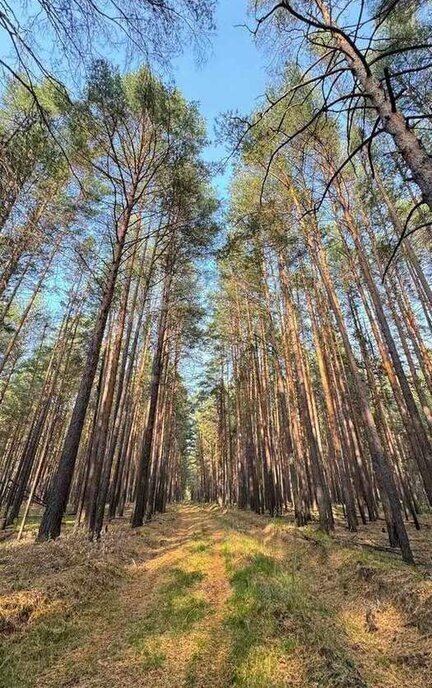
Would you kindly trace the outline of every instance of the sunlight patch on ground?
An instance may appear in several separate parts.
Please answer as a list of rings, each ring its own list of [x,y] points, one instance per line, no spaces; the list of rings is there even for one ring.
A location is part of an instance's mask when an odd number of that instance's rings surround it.
[[[13,549],[20,554],[16,562],[10,546],[5,548],[6,591],[0,599],[9,613],[20,619],[5,638],[0,673],[5,688],[113,688],[232,688],[312,688],[419,688],[427,685],[432,665],[431,580],[421,571],[407,567],[387,554],[343,547],[332,537],[324,536],[312,526],[295,530],[291,522],[218,507],[178,506],[134,532],[120,522],[97,548],[74,534],[43,546],[28,545]]]

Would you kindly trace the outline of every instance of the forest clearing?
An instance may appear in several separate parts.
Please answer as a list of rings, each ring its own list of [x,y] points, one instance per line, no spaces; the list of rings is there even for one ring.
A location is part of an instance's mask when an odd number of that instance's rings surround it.
[[[140,529],[131,531],[126,522],[114,524],[98,545],[72,533],[55,542],[33,547],[30,538],[1,547],[1,572],[5,587],[0,609],[0,629],[6,636],[1,655],[1,688],[40,686],[48,688],[106,688],[117,686],[198,688],[217,687],[269,688],[327,686],[346,688],[423,688],[429,684],[432,667],[432,582],[429,569],[408,567],[394,554],[378,550],[386,542],[380,528],[363,530],[359,535],[347,537],[339,526],[334,537],[328,537],[311,525],[297,530],[291,520],[261,516],[232,509],[187,504],[175,506]],[[414,551],[420,557],[427,538],[415,540]]]
[[[281,688],[430,688],[432,678],[432,0],[0,0],[0,688],[75,688],[121,686]]]

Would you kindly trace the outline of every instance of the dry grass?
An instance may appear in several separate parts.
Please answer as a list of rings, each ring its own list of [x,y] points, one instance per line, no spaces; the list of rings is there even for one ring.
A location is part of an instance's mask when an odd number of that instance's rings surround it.
[[[281,688],[286,686],[304,688],[422,688],[429,685],[432,672],[432,582],[427,566],[414,568],[403,565],[395,554],[371,549],[386,546],[379,525],[354,538],[339,528],[335,538],[326,537],[312,527],[296,530],[288,519],[275,519],[214,507],[178,506],[139,530],[131,531],[126,524],[116,523],[97,546],[73,531],[54,543],[35,545],[30,538],[19,543],[9,540],[0,546],[0,573],[4,582],[0,599],[0,688],[106,688],[128,686],[159,688]],[[426,537],[421,532],[415,545],[423,561],[430,556]]]

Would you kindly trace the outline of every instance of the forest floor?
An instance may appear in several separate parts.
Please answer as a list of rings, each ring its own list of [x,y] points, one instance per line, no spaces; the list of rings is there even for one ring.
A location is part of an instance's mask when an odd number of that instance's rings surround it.
[[[5,688],[170,688],[277,688],[288,687],[377,688],[426,688],[432,684],[432,578],[429,566],[404,566],[397,554],[374,549],[386,544],[380,525],[353,536],[338,528],[336,537],[327,537],[311,526],[297,530],[287,518],[276,519],[214,506],[175,505],[142,528],[132,531],[125,522],[112,525],[99,544],[89,543],[83,535],[70,532],[55,542],[36,545],[30,536],[20,542],[10,539],[0,544],[0,687]],[[431,553],[430,528],[426,528],[414,543],[423,564]]]

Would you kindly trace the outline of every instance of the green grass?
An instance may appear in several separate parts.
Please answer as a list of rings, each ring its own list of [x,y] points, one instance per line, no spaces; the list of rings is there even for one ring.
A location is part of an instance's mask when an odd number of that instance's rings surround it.
[[[35,533],[38,531],[42,518],[42,512],[38,514],[31,514],[27,517],[25,526],[24,533]],[[74,525],[75,521],[75,516],[71,515],[69,516],[65,516],[62,520],[62,525],[64,529],[70,528]],[[18,532],[21,526],[22,518],[22,514],[15,520],[12,527],[14,531]]]
[[[186,571],[180,568],[175,568],[171,570],[168,582],[161,586],[158,592],[158,602],[144,619],[133,623],[128,635],[128,643],[139,650],[143,650],[150,637],[164,634],[177,635],[190,632],[196,624],[210,612],[210,605],[206,600],[200,597],[191,589],[199,583],[206,575],[200,570]]]
[[[86,600],[78,619],[75,614],[67,615],[64,611],[49,615],[45,620],[37,620],[25,629],[25,635],[18,633],[6,638],[0,649],[0,688],[33,688],[35,678],[49,667],[60,661],[66,665],[70,654],[74,649],[84,646],[93,627],[92,619],[108,612],[115,622],[116,604],[116,594],[101,594],[96,605]],[[210,613],[210,605],[194,590],[205,576],[202,570],[187,570],[178,567],[170,569],[169,578],[163,582],[156,592],[154,605],[143,619],[127,624],[119,637],[116,647],[111,648],[113,656],[121,656],[126,648],[135,649],[144,672],[151,671],[163,667],[166,661],[166,655],[161,646],[161,639],[167,635],[176,636],[189,633],[202,619]],[[97,672],[97,665],[91,668],[92,673]]]
[[[166,659],[166,655],[163,651],[149,647],[144,647],[142,653],[143,659],[143,663],[142,665],[144,670],[149,671],[161,668],[165,663]]]
[[[35,685],[34,680],[35,676],[64,655],[81,644],[83,637],[82,629],[72,621],[56,615],[47,622],[38,622],[27,632],[23,643],[19,635],[0,646],[0,688],[24,688]]]
[[[230,576],[230,581],[233,587],[233,594],[229,603],[229,613],[226,619],[226,624],[230,631],[233,639],[232,650],[234,664],[241,662],[251,651],[255,647],[265,642],[279,638],[279,620],[299,606],[301,593],[299,588],[297,579],[286,575],[281,569],[279,564],[271,557],[259,553],[251,556],[249,563],[241,568],[233,571]],[[294,650],[296,646],[296,641],[293,637],[288,639],[290,646]]]
[[[190,547],[191,552],[196,553],[201,553],[210,551],[212,545],[208,542],[200,541],[202,542],[198,542]]]
[[[279,622],[282,617],[298,604],[298,580],[286,574],[278,560],[262,551],[262,546],[249,536],[231,536],[227,537],[223,547],[226,568],[233,591],[228,604],[228,611],[225,618],[225,626],[231,637],[231,663],[233,667],[233,685],[249,688],[273,688],[284,685],[282,677],[278,677],[280,665],[286,655],[296,651],[297,643],[295,635],[286,634],[281,636]]]
[[[305,534],[308,538],[319,544],[323,546],[331,546],[333,540],[331,535],[318,528],[313,524],[309,524],[298,529],[300,532]]]
[[[198,678],[197,673],[200,667],[200,663],[202,660],[202,654],[205,647],[205,643],[200,645],[201,646],[192,656],[188,664],[185,675],[184,679],[183,688],[194,688],[197,684]]]
[[[229,534],[223,548],[226,567],[233,590],[224,624],[231,636],[231,661],[233,668],[233,685],[243,688],[277,688],[287,685],[283,670],[284,664],[302,655],[306,676],[311,685],[328,688],[361,688],[365,685],[351,657],[343,632],[332,622],[332,609],[323,598],[317,597],[311,587],[308,577],[311,573],[297,565],[301,555],[292,547],[289,556],[281,560],[272,556],[271,551],[265,552],[262,545],[243,535],[235,537]]]
[[[179,595],[189,588],[200,582],[206,575],[200,570],[187,571],[177,567],[170,570],[170,581],[161,589],[171,595]]]
[[[52,595],[29,608],[28,619],[17,625],[16,631],[2,637],[4,649],[0,649],[0,688],[31,688],[44,685],[45,678],[50,686],[110,685],[112,660],[114,669],[147,682],[163,680],[164,684],[195,688],[217,675],[222,685],[243,688],[283,688],[294,684],[312,688],[369,688],[378,684],[390,688],[385,676],[401,675],[401,685],[410,685],[402,674],[412,670],[398,663],[398,646],[384,649],[379,634],[389,628],[378,617],[379,631],[370,635],[364,625],[364,616],[369,600],[382,599],[403,612],[402,596],[408,591],[422,591],[423,575],[385,553],[349,548],[311,526],[301,529],[307,540],[281,518],[269,519],[241,513],[236,524],[234,514],[214,515],[214,530],[197,529],[173,554],[167,537],[167,551],[147,578],[147,538],[144,544],[142,560],[130,549],[136,565],[124,568],[123,562],[101,560],[89,568],[86,547],[71,578],[68,558],[64,556],[65,581],[55,574]],[[414,626],[406,631],[395,615],[395,633],[416,633]],[[105,649],[106,666],[101,670],[99,641]],[[17,609],[22,598],[27,605],[26,596],[17,596]],[[31,578],[19,589],[28,590]],[[415,676],[411,685],[420,685]],[[411,619],[411,611],[401,618]],[[11,570],[18,573],[16,562]],[[29,560],[35,566],[33,553]]]

